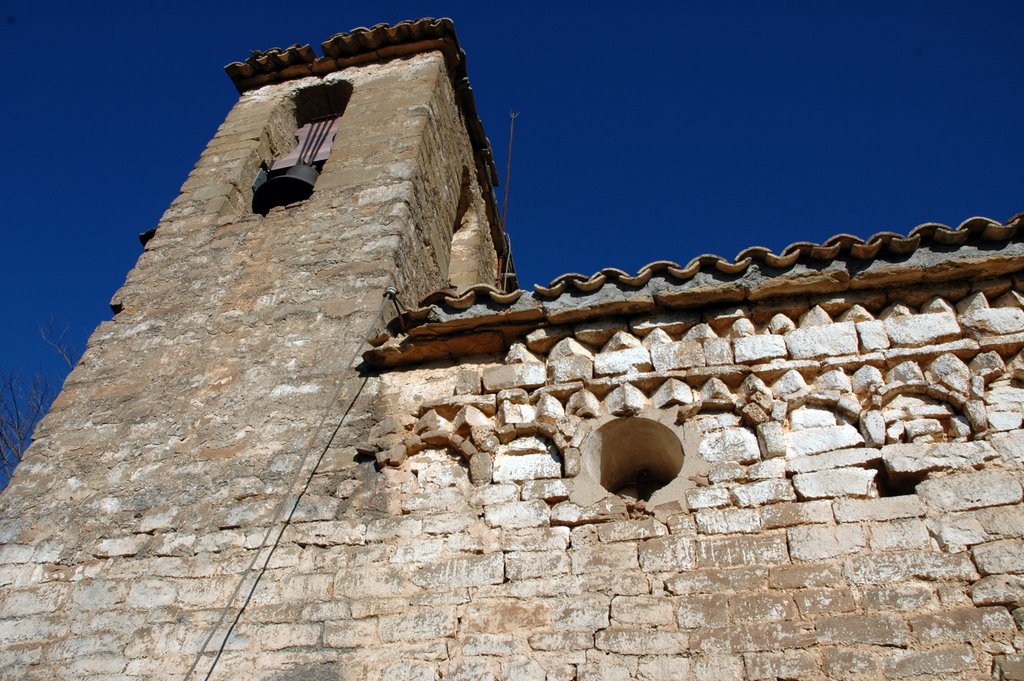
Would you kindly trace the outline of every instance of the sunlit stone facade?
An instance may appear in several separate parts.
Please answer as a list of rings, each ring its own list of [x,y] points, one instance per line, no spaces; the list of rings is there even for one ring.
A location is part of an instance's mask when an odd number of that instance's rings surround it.
[[[705,256],[686,264],[655,262],[634,275],[608,269],[589,278],[570,275],[531,292],[519,291],[493,205],[493,167],[450,22],[426,20],[341,34],[324,43],[322,58],[303,48],[259,54],[228,69],[242,95],[162,219],[113,303],[117,315],[100,325],[0,501],[0,677],[47,679],[566,679],[1021,679],[1024,641],[1024,430],[1024,248],[1018,225],[975,218],[955,229],[925,224],[909,234],[797,244],[780,254],[752,247],[732,261]],[[253,214],[251,183],[261,167],[284,155],[322,88],[345,93],[339,131],[309,200]]]

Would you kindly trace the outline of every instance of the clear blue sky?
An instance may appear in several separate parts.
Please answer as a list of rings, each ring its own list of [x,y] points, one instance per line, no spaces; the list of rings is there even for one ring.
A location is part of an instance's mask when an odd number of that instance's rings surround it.
[[[35,331],[49,316],[70,327],[71,340],[81,347],[97,323],[110,317],[107,303],[140,253],[136,234],[155,225],[237,95],[221,67],[255,49],[319,42],[350,28],[425,16],[451,16],[456,24],[480,111],[504,174],[508,109],[522,110],[516,131],[509,228],[523,286],[546,281],[566,271],[590,273],[609,265],[632,271],[655,259],[686,261],[704,252],[732,256],[751,244],[780,249],[794,240],[820,241],[837,232],[906,231],[926,221],[954,224],[976,214],[1003,220],[1024,209],[1020,175],[1024,89],[1020,43],[1024,2],[789,2],[473,3],[66,2],[0,0],[4,61],[0,239],[6,294],[1,297],[0,369],[30,371],[41,365],[57,366]]]

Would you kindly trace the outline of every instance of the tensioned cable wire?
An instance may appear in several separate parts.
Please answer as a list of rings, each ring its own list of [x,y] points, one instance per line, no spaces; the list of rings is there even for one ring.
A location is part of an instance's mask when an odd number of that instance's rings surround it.
[[[301,499],[308,489],[313,477],[367,381],[365,376],[349,399],[337,423],[332,430],[299,492],[294,498],[291,508],[282,522],[273,520],[279,517],[285,509],[296,484],[302,479],[301,474],[312,452],[310,448],[326,423],[332,409],[345,391],[346,382],[344,376],[322,411],[321,418],[303,446],[307,452],[301,461],[287,495],[283,496],[274,511],[271,522],[260,544],[221,611],[216,623],[210,631],[184,677],[185,681],[191,678],[214,636],[223,624],[231,607],[268,543],[275,526],[280,522],[280,529],[270,548],[230,626],[225,633],[217,652],[204,679],[209,680],[238,621],[253,597],[256,587],[266,570],[272,556],[291,521]],[[392,299],[398,302],[396,288],[388,286],[369,329],[370,334],[376,329],[383,316],[387,300]],[[361,340],[344,366],[346,371],[350,370],[359,351],[368,341],[369,335]]]

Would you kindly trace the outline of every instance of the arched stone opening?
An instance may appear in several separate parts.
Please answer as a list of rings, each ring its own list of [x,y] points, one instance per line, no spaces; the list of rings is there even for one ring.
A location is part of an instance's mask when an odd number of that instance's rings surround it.
[[[344,81],[335,81],[329,84],[322,84],[297,90],[289,102],[279,108],[268,136],[271,158],[263,159],[252,185],[252,211],[265,216],[274,207],[289,205],[309,198],[331,152],[335,137],[340,128],[341,117],[353,92],[352,85]],[[292,122],[286,112],[289,108],[294,118]]]
[[[656,421],[638,417],[614,419],[599,427],[589,435],[584,443],[582,452],[586,469],[607,491],[624,497],[646,501],[675,480],[683,468],[684,458],[681,442],[672,429]]]

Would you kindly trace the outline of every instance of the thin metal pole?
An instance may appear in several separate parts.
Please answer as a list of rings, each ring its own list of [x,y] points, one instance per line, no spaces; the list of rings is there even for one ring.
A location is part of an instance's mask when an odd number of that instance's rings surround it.
[[[504,231],[507,226],[507,217],[509,194],[512,157],[512,151],[515,119],[521,114],[513,109],[510,112],[510,128],[508,148],[504,195],[502,211],[502,228]]]

